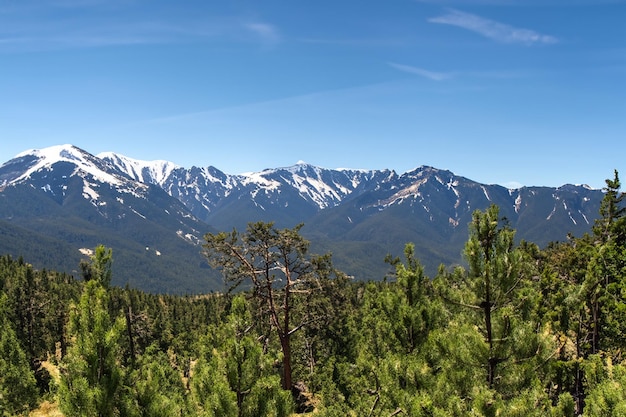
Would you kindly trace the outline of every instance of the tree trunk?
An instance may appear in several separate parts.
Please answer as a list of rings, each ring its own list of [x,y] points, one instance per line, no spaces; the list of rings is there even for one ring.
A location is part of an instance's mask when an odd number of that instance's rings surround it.
[[[283,389],[290,390],[292,386],[291,351],[290,340],[290,306],[291,278],[289,274],[287,274],[287,280],[284,297],[284,310],[283,333],[281,340],[281,345],[283,353],[283,364],[284,370]]]
[[[132,317],[133,313],[132,310],[132,306],[129,304],[125,312],[126,326],[127,330],[127,334],[129,345],[129,359],[131,364],[135,364],[135,355],[136,355],[133,335],[132,324]]]
[[[489,347],[488,369],[487,380],[489,388],[493,388],[493,384],[495,379],[495,368],[497,364],[497,358],[494,357],[492,326],[491,317],[491,303],[488,296],[487,299],[484,303],[485,321],[487,336],[487,340]]]
[[[283,354],[283,389],[288,390],[292,389],[292,378],[291,359],[290,340],[290,336],[286,333],[281,339],[281,346]]]
[[[490,263],[489,248],[485,248],[486,258],[487,269],[485,271],[485,299],[482,304],[483,310],[484,310],[487,342],[489,347],[489,351],[487,380],[489,388],[492,389],[495,377],[495,368],[497,364],[497,360],[494,356],[494,343],[493,339],[491,314],[492,310],[491,293],[491,285],[489,272],[488,268]]]

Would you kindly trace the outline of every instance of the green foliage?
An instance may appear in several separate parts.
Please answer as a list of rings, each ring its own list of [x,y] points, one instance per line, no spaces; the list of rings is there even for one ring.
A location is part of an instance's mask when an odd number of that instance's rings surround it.
[[[289,415],[293,408],[290,392],[282,389],[280,377],[275,372],[274,365],[279,359],[279,355],[265,353],[258,336],[252,334],[253,324],[251,315],[247,308],[244,297],[240,295],[233,299],[231,311],[224,324],[210,329],[201,348],[201,355],[193,371],[191,382],[193,397],[197,407],[210,415],[235,414],[241,417],[251,417],[260,415],[283,416]],[[211,384],[216,384],[220,390],[215,392],[216,386]],[[217,399],[223,393],[223,398]]]
[[[6,308],[8,317],[14,326],[17,337],[21,342],[29,359],[45,359],[47,354],[55,351],[55,343],[59,343],[62,348],[65,344],[65,324],[67,320],[67,307],[69,300],[75,300],[80,290],[71,276],[45,270],[36,270],[20,258],[16,261],[8,256],[0,257],[0,291],[4,292],[7,296]]]
[[[620,184],[617,171],[613,180],[606,180],[605,195],[600,207],[600,218],[596,220],[592,235],[585,235],[580,238],[569,237],[568,242],[550,245],[539,258],[542,271],[540,286],[543,299],[539,315],[551,325],[559,345],[558,354],[550,364],[552,371],[550,392],[553,399],[569,394],[574,402],[576,414],[587,413],[589,399],[595,383],[607,368],[600,359],[599,355],[621,363],[626,335],[625,319],[626,306],[624,302],[626,269],[625,265],[626,231],[625,208],[623,204],[623,194],[619,192]]]
[[[37,388],[35,383],[35,379],[31,371],[27,357],[21,347],[11,324],[7,318],[6,307],[6,296],[0,292],[0,416],[10,416],[19,414],[27,411],[35,404],[37,397]]]
[[[470,227],[470,237],[464,250],[470,270],[457,269],[452,273],[443,272],[437,278],[436,285],[444,299],[482,336],[482,342],[468,347],[470,354],[484,371],[487,387],[501,393],[515,392],[530,384],[539,374],[537,368],[550,353],[551,346],[538,330],[540,329],[533,316],[533,299],[538,298],[534,294],[532,278],[534,271],[523,250],[514,246],[514,232],[505,225],[501,227],[497,207],[493,206],[484,212],[475,212]],[[472,337],[467,340],[476,340]]]
[[[626,244],[626,207],[623,203],[625,196],[620,192],[621,184],[617,170],[614,170],[614,178],[605,180],[606,186],[604,189],[605,194],[600,206],[599,212],[600,216],[596,221],[593,229],[594,235],[598,237],[605,242],[610,240],[614,240],[621,245]]]
[[[591,417],[626,416],[626,364],[621,363],[616,366],[613,365],[611,359],[607,358],[604,362],[601,356],[597,355],[592,355],[585,365],[587,378],[587,395],[585,399],[585,405],[584,416]]]
[[[61,407],[66,416],[94,416],[103,417],[117,415],[124,406],[122,385],[124,375],[121,363],[121,341],[126,327],[123,317],[114,318],[109,315],[109,297],[106,289],[100,285],[100,280],[91,280],[86,284],[78,305],[73,307],[70,313],[70,323],[69,332],[73,341],[62,365],[62,375],[59,391]]]
[[[111,270],[112,264],[112,249],[107,248],[103,245],[97,245],[89,261],[82,261],[80,265],[84,281],[96,280],[101,285],[106,288],[108,288],[110,283],[112,274]]]
[[[228,417],[238,415],[236,392],[231,391],[226,374],[226,365],[216,350],[209,355],[204,355],[200,357],[193,371],[193,376],[191,386],[191,391],[192,413],[204,417]]]
[[[381,300],[386,304],[382,307],[394,327],[393,334],[404,351],[408,353],[412,352],[424,343],[431,330],[442,324],[443,310],[439,303],[434,298],[435,293],[430,279],[424,275],[424,269],[419,260],[415,258],[414,245],[407,244],[404,251],[405,258],[404,263],[398,258],[387,257],[387,262],[394,266],[396,282],[388,292],[388,296]]]
[[[135,411],[133,415],[144,417],[163,417],[188,415],[186,400],[186,390],[180,374],[172,365],[166,353],[161,351],[155,346],[150,346],[144,354],[140,356],[135,369],[131,371],[126,383],[131,399],[129,408]]]

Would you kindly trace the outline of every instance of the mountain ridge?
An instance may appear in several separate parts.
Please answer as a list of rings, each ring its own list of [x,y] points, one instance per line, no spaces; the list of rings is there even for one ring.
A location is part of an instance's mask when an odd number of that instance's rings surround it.
[[[512,188],[478,183],[449,171],[425,165],[398,175],[394,170],[334,169],[322,168],[299,161],[292,166],[234,175],[225,173],[214,166],[185,168],[167,161],[142,161],[111,152],[94,155],[72,145],[60,145],[38,150],[25,151],[0,166],[0,219],[36,233],[38,225],[46,218],[55,226],[47,232],[75,246],[81,240],[95,245],[98,234],[109,237],[109,241],[127,248],[120,263],[133,269],[133,256],[141,260],[137,248],[152,248],[171,260],[170,268],[185,270],[186,278],[163,272],[168,278],[142,277],[139,284],[153,286],[160,291],[172,291],[179,279],[185,283],[177,289],[189,292],[220,289],[220,277],[208,268],[201,254],[202,235],[219,230],[244,229],[250,221],[273,221],[277,227],[291,227],[304,222],[303,234],[312,242],[312,250],[319,253],[331,251],[339,269],[362,279],[383,279],[387,267],[383,261],[386,254],[401,254],[405,243],[415,242],[417,255],[431,274],[441,264],[462,263],[461,254],[472,212],[496,204],[520,238],[542,245],[588,231],[597,215],[603,192],[585,186],[566,184],[560,187],[528,187]],[[135,271],[117,271],[122,281]],[[29,206],[29,201],[37,201],[38,208]],[[25,207],[16,212],[15,203]],[[154,274],[160,272],[146,263]],[[170,250],[158,250],[159,244]],[[1,250],[11,250],[7,243]]]

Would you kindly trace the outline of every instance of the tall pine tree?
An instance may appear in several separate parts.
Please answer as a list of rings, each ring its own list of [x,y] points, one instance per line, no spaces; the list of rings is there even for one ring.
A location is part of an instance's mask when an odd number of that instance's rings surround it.
[[[84,287],[79,303],[71,307],[69,331],[72,342],[62,364],[62,376],[59,389],[59,396],[61,408],[66,416],[111,417],[121,414],[126,406],[123,385],[122,350],[121,345],[125,332],[125,321],[123,316],[113,317],[109,313],[110,299],[107,287],[110,277],[111,256],[109,251],[100,245],[96,250],[91,263],[82,270],[92,272]]]

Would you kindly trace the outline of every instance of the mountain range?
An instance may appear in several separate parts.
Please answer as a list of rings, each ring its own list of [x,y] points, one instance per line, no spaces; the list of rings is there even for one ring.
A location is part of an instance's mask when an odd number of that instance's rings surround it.
[[[300,162],[292,166],[236,175],[227,174],[212,166],[185,168],[166,161],[141,161],[110,152],[94,155],[73,145],[60,145],[37,150],[27,150],[0,166],[0,254],[20,256],[35,266],[75,274],[80,261],[99,243],[113,249],[113,284],[135,287],[151,292],[192,293],[223,290],[222,277],[208,266],[202,254],[203,235],[209,232],[243,230],[250,221],[271,221],[281,228],[303,223],[302,234],[311,241],[311,251],[315,253],[331,252],[336,266],[356,279],[381,280],[389,270],[383,259],[388,254],[401,255],[405,244],[413,241],[419,259],[431,277],[440,264],[453,265],[463,263],[461,252],[468,235],[468,226],[473,211],[496,203],[500,208],[500,213],[517,232],[517,237],[543,246],[550,242],[564,240],[568,234],[579,235],[589,231],[598,214],[603,192],[583,185],[564,185],[560,187],[525,187],[510,189],[497,185],[481,184],[447,171],[424,165],[400,175],[393,170],[326,169]]]

